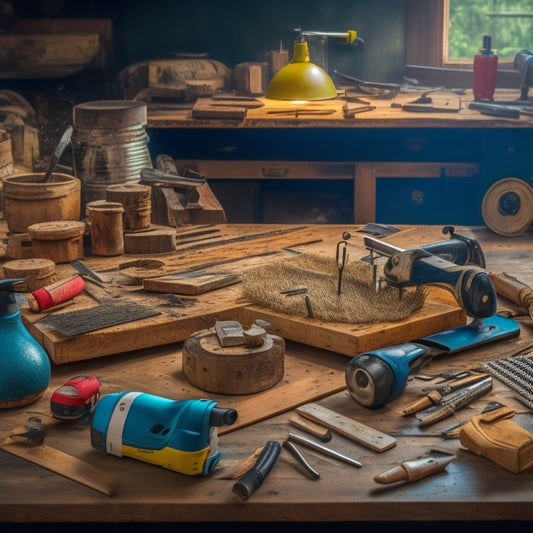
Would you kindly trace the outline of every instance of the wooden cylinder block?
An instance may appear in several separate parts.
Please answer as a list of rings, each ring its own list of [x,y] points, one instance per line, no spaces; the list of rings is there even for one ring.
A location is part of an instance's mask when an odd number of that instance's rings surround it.
[[[24,281],[13,286],[15,292],[32,292],[36,290],[58,281],[59,277],[56,273],[55,264],[52,260],[41,258],[29,258],[25,259],[19,259],[6,262],[3,266],[4,279],[22,279]]]
[[[182,369],[184,376],[191,384],[200,389],[210,392],[224,394],[251,394],[271,388],[284,377],[285,342],[280,336],[267,334],[265,340],[262,345],[253,347],[241,346],[221,347],[214,328],[205,330],[201,330],[189,337],[184,343],[182,354]]]
[[[137,183],[127,183],[111,185],[106,188],[106,200],[110,202],[121,203],[124,209],[123,221],[124,231],[138,231],[150,228],[151,216],[151,187]]]
[[[80,220],[80,206],[81,184],[80,180],[72,176],[53,172],[49,182],[43,183],[44,173],[17,174],[3,178],[4,216],[9,231],[13,233],[26,233],[28,226],[42,222]]]
[[[87,203],[87,210],[89,217],[91,230],[91,245],[93,255],[106,256],[114,256],[124,254],[124,248],[123,225],[122,219],[124,211],[122,204],[115,202],[99,201]]]
[[[31,240],[33,257],[50,259],[56,263],[64,263],[83,258],[84,254],[83,235],[85,231],[85,223],[80,221],[53,221],[34,224],[28,227],[28,235]]]

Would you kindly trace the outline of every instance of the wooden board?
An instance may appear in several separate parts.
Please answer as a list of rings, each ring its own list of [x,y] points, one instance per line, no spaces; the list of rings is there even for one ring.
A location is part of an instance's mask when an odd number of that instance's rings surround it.
[[[428,301],[424,304],[423,309],[404,320],[396,322],[381,322],[374,324],[351,324],[328,322],[303,317],[286,315],[258,306],[245,306],[235,309],[234,315],[236,319],[246,323],[251,320],[264,319],[272,325],[272,332],[286,339],[335,352],[351,357],[366,351],[410,341],[441,331],[452,328],[465,323],[465,315],[462,309],[437,302]]]
[[[232,106],[216,105],[213,101],[213,103],[204,102],[201,98],[194,105],[192,109],[192,117],[202,119],[228,119],[241,121],[245,119],[247,112],[247,108],[242,106]]]
[[[119,479],[105,471],[99,469],[88,463],[54,448],[44,445],[31,447],[24,443],[18,442],[8,438],[0,447],[2,449],[10,453],[78,482],[102,493],[108,496],[114,496],[117,492],[119,484]]]
[[[343,359],[340,355],[323,362],[319,351],[308,349],[302,352],[301,347],[289,343],[285,350],[283,378],[275,385],[263,391],[249,394],[227,394],[207,392],[189,383],[182,371],[182,345],[169,345],[149,350],[136,350],[122,356],[106,358],[105,363],[96,359],[75,362],[70,365],[60,365],[55,368],[50,385],[41,398],[32,407],[32,411],[42,413],[49,412],[51,394],[72,375],[95,375],[99,378],[101,395],[125,391],[139,391],[177,400],[206,398],[217,401],[220,407],[236,409],[238,413],[238,420],[232,426],[222,426],[217,429],[219,435],[226,434],[285,412],[303,404],[315,401],[346,389]],[[53,424],[47,419],[48,434],[47,443],[63,449],[59,440],[54,440],[54,435],[65,433],[62,421]],[[20,422],[21,412],[8,413],[3,425],[10,429]]]
[[[8,34],[0,36],[0,46],[2,50],[2,57],[0,61],[0,79],[39,79],[58,78],[71,75],[80,71],[96,58],[100,48],[99,36],[94,34],[71,33],[73,34]]]
[[[23,321],[30,332],[45,349],[52,361],[57,364],[61,364],[110,355],[182,341],[195,332],[205,328],[212,327],[217,319],[231,319],[235,308],[234,295],[224,289],[207,294],[202,300],[169,298],[163,294],[159,300],[153,299],[154,304],[166,309],[164,314],[75,336],[64,336],[36,322],[31,324],[30,320],[36,320],[39,316],[22,309]]]
[[[54,363],[60,364],[94,358],[183,341],[194,332],[214,326],[216,320],[237,320],[247,327],[259,317],[273,324],[271,332],[286,339],[352,357],[364,351],[409,341],[466,323],[466,314],[443,289],[432,291],[422,309],[403,321],[372,324],[349,324],[324,322],[314,319],[286,315],[254,305],[242,298],[239,283],[192,297],[179,297],[173,294],[151,293],[142,290],[142,286],[121,287],[122,297],[162,311],[160,315],[71,337],[64,336],[39,324],[38,320],[45,315],[22,310],[23,321],[34,337],[42,344]],[[343,228],[331,226],[261,226],[262,231],[253,226],[218,226],[222,233],[207,243],[187,244],[180,247],[173,254],[157,256],[166,263],[161,275],[199,270],[209,273],[231,272],[231,266],[234,262],[241,271],[264,262],[283,260],[296,251],[324,251],[328,253],[334,249]],[[438,228],[427,228],[418,233],[409,228],[390,237],[392,243],[401,243],[407,248],[407,241],[424,244],[441,239]],[[126,260],[123,255],[116,258],[86,258],[84,262],[96,272],[108,271]],[[92,299],[78,297],[76,305],[82,308],[96,305]],[[359,253],[365,256],[364,249],[358,252],[354,249],[349,252],[355,257]],[[363,239],[363,234],[354,234],[351,240]],[[55,312],[71,311],[71,306]],[[128,256],[134,260],[140,256]]]
[[[396,439],[386,434],[372,428],[355,420],[340,414],[316,403],[309,403],[298,408],[297,412],[301,415],[310,420],[329,428],[362,445],[377,452],[383,452],[395,446],[396,444]]]
[[[143,288],[150,291],[178,294],[191,295],[197,295],[240,282],[240,276],[233,274],[204,274],[189,276],[185,275],[179,276],[165,276],[157,278],[151,278],[143,280]]]

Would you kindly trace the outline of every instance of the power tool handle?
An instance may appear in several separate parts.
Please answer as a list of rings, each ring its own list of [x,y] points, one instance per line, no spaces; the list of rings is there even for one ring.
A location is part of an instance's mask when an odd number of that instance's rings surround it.
[[[504,272],[489,271],[489,276],[496,290],[497,294],[520,306],[528,307],[529,305],[533,303],[533,290],[527,285],[516,278]]]
[[[420,285],[425,284],[440,286],[449,290],[455,297],[457,301],[469,316],[476,318],[486,318],[495,314],[497,305],[497,298],[495,289],[486,271],[476,266],[460,266],[456,265],[436,256],[431,256],[414,262],[411,273],[412,282]]]

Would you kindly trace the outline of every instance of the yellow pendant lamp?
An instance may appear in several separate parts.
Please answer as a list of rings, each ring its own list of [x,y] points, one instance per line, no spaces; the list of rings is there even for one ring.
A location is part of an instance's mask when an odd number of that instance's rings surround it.
[[[268,98],[280,100],[323,100],[335,98],[337,94],[335,86],[332,80],[325,70],[310,62],[309,55],[308,44],[305,40],[304,42],[295,42],[294,47],[293,58],[291,62],[277,72],[272,79],[267,89],[266,96]]]

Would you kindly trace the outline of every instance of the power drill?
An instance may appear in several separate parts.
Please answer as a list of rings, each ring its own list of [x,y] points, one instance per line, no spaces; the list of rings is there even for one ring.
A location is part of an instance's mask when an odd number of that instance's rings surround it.
[[[175,400],[140,392],[120,392],[106,395],[100,398],[93,412],[91,422],[91,444],[95,449],[112,455],[130,457],[188,475],[206,475],[213,472],[220,458],[220,451],[218,445],[217,427],[235,423],[239,414],[234,410],[217,407],[217,401],[202,399]]]
[[[520,335],[520,324],[512,319],[495,315],[484,320],[481,326],[465,325],[443,331],[414,341],[382,348],[362,353],[351,359],[344,373],[349,393],[356,402],[366,407],[374,409],[382,407],[399,396],[406,387],[408,376],[416,372],[431,359],[438,356],[449,355],[485,344],[514,337]]]

